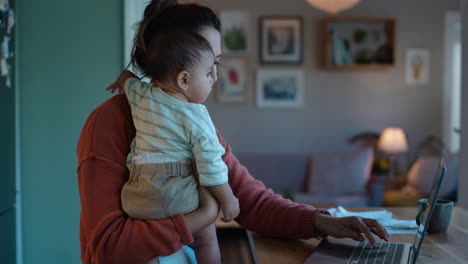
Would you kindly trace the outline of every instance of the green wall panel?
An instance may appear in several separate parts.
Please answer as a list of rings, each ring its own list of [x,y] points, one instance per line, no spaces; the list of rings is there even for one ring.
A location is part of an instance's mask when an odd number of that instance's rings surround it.
[[[79,1],[65,0],[19,0],[20,34],[20,62],[20,106],[22,193],[24,263],[71,264],[80,263],[79,224],[80,207],[76,171],[77,166],[76,145],[84,121],[93,108],[110,96],[104,89],[120,72],[122,63],[122,4],[120,0]]]

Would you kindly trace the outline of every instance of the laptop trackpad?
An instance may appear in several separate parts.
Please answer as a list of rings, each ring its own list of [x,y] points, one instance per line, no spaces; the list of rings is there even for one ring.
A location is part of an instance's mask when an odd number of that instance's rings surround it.
[[[304,264],[321,263],[321,264],[334,263],[347,263],[353,252],[355,248],[359,243],[359,242],[347,239],[330,239],[326,241],[322,241],[316,249],[307,259]]]

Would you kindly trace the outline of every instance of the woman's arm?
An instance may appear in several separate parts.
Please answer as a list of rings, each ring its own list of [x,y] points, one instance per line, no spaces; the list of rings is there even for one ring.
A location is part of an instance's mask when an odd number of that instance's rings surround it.
[[[371,244],[375,244],[375,239],[372,234],[374,234],[387,241],[389,240],[389,235],[383,226],[375,220],[366,218],[354,217],[347,217],[339,218],[331,217],[327,211],[315,208],[308,205],[294,203],[274,193],[271,189],[267,189],[263,183],[255,179],[251,176],[246,168],[242,166],[232,152],[231,148],[218,132],[220,143],[225,147],[226,152],[223,158],[229,169],[229,183],[239,201],[241,211],[239,215],[235,220],[242,226],[248,229],[267,235],[294,238],[301,238],[322,237],[326,235],[331,235],[338,238],[352,238],[361,241],[365,239],[369,240]]]
[[[229,183],[236,197],[238,198],[240,207],[240,213],[235,220],[242,226],[253,231],[268,235],[293,238],[309,238],[324,235],[314,228],[315,215],[325,210],[316,209],[311,206],[294,203],[274,193],[271,189],[267,189],[261,181],[255,180],[244,166],[242,166],[232,152],[230,145],[226,142],[222,136],[218,132],[218,136],[221,144],[226,150],[223,159],[228,167]]]
[[[159,220],[139,220],[130,218],[121,210],[120,190],[128,177],[128,169],[120,164],[96,154],[92,153],[80,162],[78,169],[78,179],[81,204],[80,237],[82,252],[82,261],[87,264],[96,263],[126,263],[133,264],[144,263],[156,257],[169,255],[177,251],[183,246],[193,242],[192,233],[213,222],[218,212],[216,201],[208,195],[201,195],[200,208],[185,217],[181,215]]]

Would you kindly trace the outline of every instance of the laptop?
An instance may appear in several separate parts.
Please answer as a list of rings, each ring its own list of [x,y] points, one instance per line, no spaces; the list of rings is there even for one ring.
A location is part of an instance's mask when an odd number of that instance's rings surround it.
[[[330,263],[357,264],[371,263],[408,264],[415,264],[425,235],[430,221],[441,183],[446,171],[445,160],[441,158],[437,172],[433,182],[428,204],[423,214],[421,223],[415,236],[413,244],[407,243],[389,242],[377,243],[377,248],[372,248],[368,241],[359,242],[348,239],[331,239],[322,241],[313,253],[309,257],[304,264],[313,263],[319,263],[323,264]]]

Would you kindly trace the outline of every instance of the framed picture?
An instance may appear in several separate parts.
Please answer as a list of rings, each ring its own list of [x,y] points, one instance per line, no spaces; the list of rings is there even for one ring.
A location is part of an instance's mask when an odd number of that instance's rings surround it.
[[[387,69],[394,66],[395,62],[395,21],[393,18],[369,17],[331,17],[323,20],[323,62],[325,69],[342,70],[374,70]]]
[[[221,64],[218,68],[218,81],[217,88],[215,92],[216,99],[218,103],[246,103],[247,78],[246,61],[242,58],[228,58],[224,57]]]
[[[222,38],[223,48],[223,53],[227,55],[244,55],[248,52],[250,32],[249,33],[250,25],[250,17],[248,11],[238,10],[231,10],[227,11],[221,11],[219,15],[222,26],[223,25],[221,34]]]
[[[257,71],[257,80],[256,103],[258,107],[300,108],[303,104],[304,88],[304,76],[302,70],[286,69],[262,69]]]
[[[303,55],[303,21],[302,17],[296,16],[264,16],[259,18],[260,46],[260,62],[264,64],[270,64],[274,63],[279,64],[301,64]]]
[[[430,54],[428,49],[418,48],[411,48],[407,49],[406,56],[406,63],[405,67],[406,83],[409,85],[424,85],[429,83],[429,74],[430,58]]]

